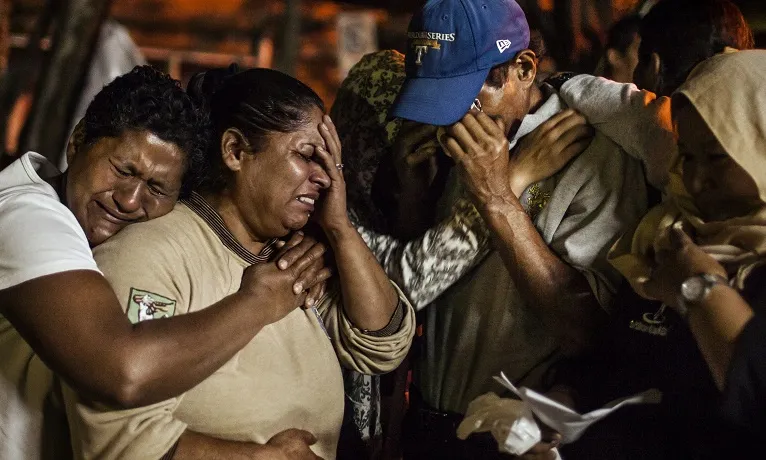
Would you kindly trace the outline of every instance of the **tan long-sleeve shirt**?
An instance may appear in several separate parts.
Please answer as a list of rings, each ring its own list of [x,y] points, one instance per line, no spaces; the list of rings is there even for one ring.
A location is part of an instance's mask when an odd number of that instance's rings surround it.
[[[344,401],[340,365],[365,373],[383,373],[394,369],[407,354],[414,331],[414,311],[400,292],[404,317],[398,330],[383,338],[363,333],[352,325],[344,313],[338,289],[331,290],[318,307],[325,330],[313,311],[296,309],[281,320],[263,328],[244,349],[205,381],[179,397],[146,407],[128,410],[113,410],[84,401],[70,389],[64,390],[76,458],[140,459],[158,459],[169,450],[186,429],[229,440],[264,443],[276,433],[291,428],[304,429],[313,433],[319,441],[311,448],[323,458],[334,459],[343,413]],[[132,321],[150,320],[198,311],[237,291],[245,268],[251,264],[268,261],[271,252],[269,247],[258,256],[250,253],[237,243],[220,218],[200,197],[196,196],[188,203],[179,205],[167,216],[142,224],[132,225],[96,249],[94,255]]]

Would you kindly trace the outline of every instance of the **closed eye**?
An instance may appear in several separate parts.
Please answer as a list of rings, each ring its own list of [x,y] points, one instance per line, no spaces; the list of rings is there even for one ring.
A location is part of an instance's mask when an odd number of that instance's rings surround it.
[[[313,149],[309,151],[304,152],[294,151],[297,155],[307,163],[309,163],[313,162],[314,153]]]
[[[163,197],[167,196],[167,194],[157,187],[152,185],[149,185],[149,189],[151,194],[158,196]]]
[[[118,175],[123,177],[127,177],[131,176],[131,172],[125,169],[118,167],[115,165],[113,165],[115,171]]]

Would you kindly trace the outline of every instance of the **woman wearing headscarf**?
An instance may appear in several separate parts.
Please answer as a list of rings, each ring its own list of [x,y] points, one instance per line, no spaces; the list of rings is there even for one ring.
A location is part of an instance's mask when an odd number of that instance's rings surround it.
[[[761,83],[766,70],[766,51],[735,51],[715,56],[699,64],[672,98],[673,119],[678,137],[679,159],[671,172],[667,199],[648,213],[634,231],[621,238],[610,253],[610,261],[631,284],[618,294],[618,308],[598,354],[561,369],[563,379],[578,390],[577,407],[586,411],[616,398],[655,387],[664,392],[661,404],[625,408],[591,430],[580,441],[564,448],[562,454],[569,459],[645,458],[650,459],[699,459],[746,458],[759,451],[758,435],[766,426],[766,329],[761,314],[766,304],[766,92]]]
[[[761,315],[766,305],[766,126],[766,90],[762,84],[766,69],[766,50],[752,50],[727,53],[713,57],[700,64],[673,97],[673,115],[677,128],[680,158],[678,166],[684,182],[671,187],[671,199],[646,217],[632,238],[624,239],[613,253],[613,261],[641,296],[662,301],[685,319],[717,386],[723,393],[723,414],[729,421],[757,434],[766,426],[766,326]]]

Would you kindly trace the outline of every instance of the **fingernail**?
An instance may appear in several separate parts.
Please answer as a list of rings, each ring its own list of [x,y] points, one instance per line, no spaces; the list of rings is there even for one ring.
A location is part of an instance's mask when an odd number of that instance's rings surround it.
[[[314,302],[313,298],[309,297],[306,299],[306,303],[307,303],[309,307],[313,307],[314,306]]]
[[[278,263],[278,267],[283,270],[287,268],[288,264],[287,261],[283,260],[280,260]]]
[[[303,285],[300,283],[296,283],[293,288],[293,290],[296,295],[301,293],[303,290]]]
[[[285,241],[279,240],[275,244],[277,248],[282,248],[286,243]]]

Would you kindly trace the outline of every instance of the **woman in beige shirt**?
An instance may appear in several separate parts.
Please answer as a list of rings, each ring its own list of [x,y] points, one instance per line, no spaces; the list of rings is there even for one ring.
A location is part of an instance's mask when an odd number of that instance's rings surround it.
[[[163,218],[129,228],[96,249],[95,258],[133,322],[194,312],[237,290],[244,268],[256,264],[255,277],[274,288],[272,297],[263,299],[264,325],[249,344],[216,373],[181,397],[138,409],[118,411],[89,402],[65,389],[75,455],[79,458],[270,458],[334,458],[344,409],[344,401],[340,365],[368,375],[392,371],[407,354],[414,332],[414,312],[404,296],[389,280],[348,219],[340,141],[319,97],[301,82],[273,70],[255,69],[242,72],[217,70],[194,77],[189,91],[198,96],[206,92],[215,134],[208,155],[208,173],[196,193]],[[332,251],[338,275],[321,298],[307,300],[314,308],[291,310],[282,306],[303,304],[307,294],[300,282],[292,285],[286,273],[322,255],[322,248],[300,232],[312,219],[319,225]],[[286,247],[308,255],[286,269],[277,265],[281,240],[292,236]]]

